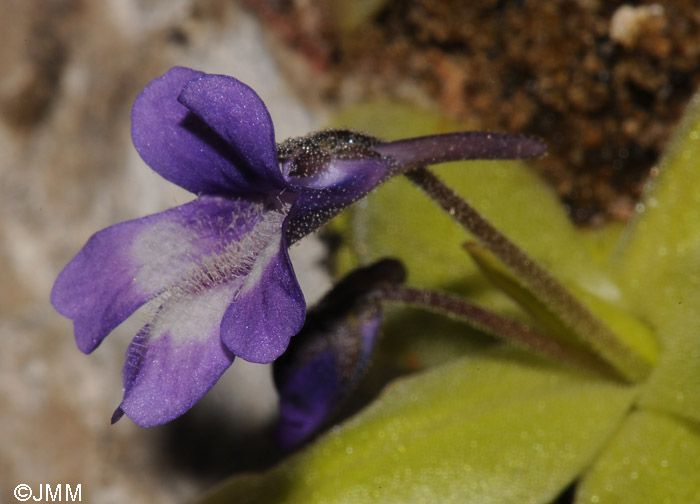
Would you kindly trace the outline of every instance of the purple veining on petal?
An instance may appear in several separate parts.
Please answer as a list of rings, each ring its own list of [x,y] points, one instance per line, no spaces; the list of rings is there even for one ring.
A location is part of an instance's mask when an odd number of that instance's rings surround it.
[[[547,147],[539,140],[529,137],[505,134],[472,131],[420,137],[378,144],[374,147],[377,152],[392,159],[398,164],[407,167],[412,167],[454,161],[480,159],[527,159],[534,158],[544,155]]]
[[[237,156],[255,177],[255,187],[257,191],[279,190],[286,186],[278,164],[273,124],[270,115],[261,99],[251,88],[232,77],[220,75],[206,75],[186,84],[178,97],[179,101],[200,118],[234,149]]]
[[[168,180],[196,194],[239,194],[260,193],[257,176],[251,170],[251,166],[241,162],[241,156],[208,125],[177,100],[185,84],[207,74],[182,67],[175,67],[149,84],[137,98],[132,109],[132,139],[137,150],[146,163],[155,171]],[[249,135],[261,134],[260,144],[269,142],[268,148],[274,151],[275,145],[264,125],[251,122]]]
[[[124,413],[139,425],[146,427],[163,424],[181,415],[188,410],[207,393],[233,361],[235,356],[222,344],[219,331],[220,318],[234,294],[237,285],[230,284],[216,287],[193,296],[177,296],[166,301],[150,323],[141,330],[129,347],[123,372],[125,397],[113,416],[113,423]]]
[[[289,258],[285,238],[277,237],[271,239],[256,259],[235,301],[227,310],[222,323],[222,338],[227,347],[236,355],[250,362],[265,363],[273,361],[285,351],[291,337],[299,331],[303,324],[306,311],[306,304]]]
[[[223,251],[227,245],[246,235],[262,218],[262,204],[244,200],[229,200],[217,197],[201,197],[187,204],[156,214],[112,226],[93,235],[80,252],[71,260],[58,277],[52,291],[51,299],[56,310],[74,321],[76,341],[82,352],[90,353],[117,326],[142,305],[180,280],[188,270],[200,263],[203,257]]]

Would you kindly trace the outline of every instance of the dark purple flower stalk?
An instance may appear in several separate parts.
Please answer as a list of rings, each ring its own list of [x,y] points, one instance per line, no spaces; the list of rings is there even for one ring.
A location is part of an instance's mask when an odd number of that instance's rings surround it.
[[[178,66],[152,82],[137,98],[132,111],[132,137],[140,156],[158,174],[198,196],[190,203],[150,216],[118,224],[96,233],[58,276],[51,297],[55,309],[74,321],[76,343],[82,352],[91,353],[111,331],[143,305],[153,306],[153,317],[138,333],[128,349],[124,372],[124,398],[113,417],[114,422],[125,413],[139,425],[152,426],[168,422],[191,408],[214,384],[237,356],[252,362],[267,363],[279,357],[304,323],[306,306],[287,253],[288,246],[310,232],[392,175],[423,164],[478,157],[489,158],[537,157],[545,151],[542,143],[528,138],[480,133],[461,133],[388,143],[350,132],[327,132],[282,144],[278,156],[273,127],[267,108],[252,89],[232,77],[207,74]]]

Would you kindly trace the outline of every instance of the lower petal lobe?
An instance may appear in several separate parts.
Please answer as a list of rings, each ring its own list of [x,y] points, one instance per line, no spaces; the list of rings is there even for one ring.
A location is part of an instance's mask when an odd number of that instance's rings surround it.
[[[57,311],[74,321],[76,341],[82,351],[88,353],[95,349],[111,331],[145,303],[176,285],[186,289],[195,290],[199,287],[191,281],[183,283],[206,257],[221,253],[232,243],[242,239],[260,220],[263,214],[262,204],[258,202],[210,197],[201,197],[187,204],[153,215],[112,226],[93,235],[84,247],[67,265],[56,280],[51,297],[52,302]]]
[[[163,304],[151,323],[144,327],[132,342],[127,352],[127,358],[123,372],[125,397],[113,417],[113,423],[124,413],[140,426],[148,427],[163,424],[185,413],[208,392],[234,360],[234,356],[222,343],[219,330],[222,315],[238,288],[236,281],[203,291],[195,295],[175,296]]]
[[[304,297],[296,278],[287,251],[286,240],[282,236],[271,238],[266,247],[260,252],[246,278],[235,300],[227,310],[222,323],[222,338],[227,347],[237,356],[251,362],[266,363],[273,361],[285,351],[291,337],[298,333],[304,322],[306,307]]]

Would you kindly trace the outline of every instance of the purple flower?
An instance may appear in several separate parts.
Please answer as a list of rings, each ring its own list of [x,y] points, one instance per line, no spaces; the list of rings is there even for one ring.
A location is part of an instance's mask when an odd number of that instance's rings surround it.
[[[276,430],[277,443],[284,449],[290,449],[309,439],[332,418],[363,375],[374,349],[382,320],[382,312],[379,300],[372,296],[385,286],[404,283],[406,270],[398,260],[385,259],[368,266],[354,270],[334,286],[315,307],[308,312],[307,319],[301,331],[292,341],[287,352],[273,364],[275,385],[279,393],[279,419]]]
[[[174,68],[148,85],[136,100],[132,113],[132,137],[140,156],[158,174],[197,195],[194,201],[154,215],[122,223],[96,233],[58,276],[51,297],[55,309],[74,321],[76,343],[82,352],[91,353],[113,329],[146,303],[152,308],[152,317],[131,342],[123,371],[124,397],[112,420],[116,421],[125,413],[142,427],[162,424],[188,411],[215,383],[237,356],[252,362],[267,363],[279,357],[304,323],[306,306],[287,253],[287,246],[309,233],[384,180],[410,165],[470,157],[514,156],[506,135],[456,134],[383,144],[372,138],[348,132],[329,132],[286,142],[277,149],[272,122],[263,102],[251,88],[231,77],[206,74],[186,68]],[[540,142],[521,139],[531,157],[542,153]]]

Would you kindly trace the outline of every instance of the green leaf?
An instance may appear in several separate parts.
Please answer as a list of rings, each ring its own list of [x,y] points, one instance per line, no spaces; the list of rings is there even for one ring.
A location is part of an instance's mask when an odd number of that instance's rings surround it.
[[[610,259],[614,251],[619,245],[622,234],[626,227],[625,223],[617,222],[608,222],[606,225],[599,228],[583,228],[577,229],[577,235],[579,240],[585,247],[588,253],[598,266],[605,270],[609,267]]]
[[[621,310],[618,306],[585,292],[574,289],[574,293],[591,311],[597,317],[604,321],[610,329],[625,346],[631,349],[638,358],[650,369],[657,364],[659,357],[659,349],[656,337],[649,327],[625,310]]]
[[[336,271],[341,275],[357,265],[371,262],[382,257],[391,256],[402,259],[408,268],[408,284],[455,292],[509,317],[523,321],[528,319],[515,303],[492,286],[465,255],[461,246],[468,236],[451,219],[404,177],[397,177],[351,208],[330,225],[343,235],[343,245],[336,257]],[[476,334],[477,344],[483,344],[483,338],[463,324],[446,323],[444,318],[398,309],[387,328],[380,350],[400,368],[419,368],[443,361],[446,356],[458,357],[469,350]],[[463,130],[464,128],[440,115],[413,106],[381,102],[354,107],[336,117],[334,125],[354,128],[388,139],[393,139]],[[471,172],[470,178],[478,181],[477,166],[492,177],[497,169],[505,170],[522,164],[517,162],[470,162],[442,166],[441,170],[453,170],[457,178]],[[529,178],[530,174],[523,170],[524,177]],[[430,332],[421,330],[430,326]]]
[[[469,242],[464,247],[484,275],[494,285],[514,300],[536,319],[550,334],[568,344],[572,344],[580,350],[584,348],[571,329],[549,309],[547,305],[541,300],[510,271],[493,253],[477,244]]]
[[[664,348],[657,368],[648,381],[639,402],[648,407],[661,410],[700,422],[700,336],[697,325],[700,318],[700,286],[691,281],[685,290],[672,288],[674,280],[670,274],[667,280],[670,285],[661,285],[654,288],[667,291],[668,297],[658,307],[650,307],[648,315],[658,327],[656,331]],[[699,274],[697,267],[687,274],[692,277]],[[683,282],[683,278],[677,278],[678,283]]]
[[[621,252],[616,260],[631,287],[655,284],[669,272],[684,266],[678,263],[688,256],[697,256],[700,246],[700,226],[698,220],[698,210],[700,206],[700,129],[700,93],[693,98],[683,121],[671,141],[657,171],[658,175],[649,182],[643,204],[638,207],[642,210],[625,234],[620,246]],[[650,299],[649,305],[664,294],[659,292],[643,292],[644,297]]]
[[[658,176],[651,184],[643,203],[644,209],[624,234],[611,268],[628,288],[626,293],[639,316],[651,325],[658,337],[663,350],[660,361],[647,386],[642,402],[649,406],[700,421],[700,338],[697,327],[700,314],[700,172],[700,94],[693,99],[683,121],[659,165]]]
[[[526,309],[540,304],[539,314],[550,314],[539,319],[549,326],[555,325],[566,340],[583,343],[605,358],[626,378],[635,381],[647,376],[657,357],[655,341],[649,329],[624,312],[624,302],[620,290],[589,255],[593,241],[582,237],[569,221],[556,196],[527,169],[525,163],[511,162],[475,161],[434,167],[447,184],[461,194],[494,225],[551,273],[585,308],[574,313],[562,312],[563,307],[571,306],[543,298],[541,291],[529,293],[533,303],[528,303]],[[345,221],[351,246],[361,264],[386,256],[399,257],[410,271],[409,283],[417,286],[452,290],[508,317],[522,319],[523,315],[498,290],[485,288],[477,267],[464,263],[460,248],[469,235],[444,212],[402,177],[391,181],[352,210]],[[368,130],[374,134],[391,138],[401,135],[408,136],[454,128],[436,116],[406,106],[376,105],[351,109],[337,119],[337,124]],[[523,281],[523,287],[541,284]],[[590,313],[597,315],[603,322],[591,317]]]
[[[466,243],[465,248],[488,279],[496,286],[516,301],[549,331],[550,336],[558,339],[576,352],[589,354],[591,350],[598,350],[603,357],[613,356],[609,361],[618,364],[615,369],[635,370],[629,375],[634,380],[635,376],[646,377],[658,358],[658,347],[651,331],[629,314],[602,300],[585,292],[572,289],[571,296],[588,309],[593,316],[608,323],[600,328],[605,331],[611,330],[607,339],[593,339],[590,332],[582,331],[562,317],[563,311],[555,311],[547,301],[551,298],[552,292],[545,292],[550,298],[540,297],[530,284],[517,277],[490,251],[473,243]],[[622,344],[615,347],[626,352],[620,355],[611,352],[612,348],[606,345],[614,334]]]
[[[646,411],[636,411],[629,416],[591,469],[583,479],[576,496],[576,504],[602,503],[607,504],[647,503],[682,504],[700,502],[700,432],[700,424],[687,422],[662,414]]]
[[[500,347],[477,358],[461,359],[418,375],[397,381],[371,406],[352,420],[326,435],[304,451],[264,474],[234,478],[214,491],[201,503],[364,503],[458,502],[463,503],[547,503],[574,479],[592,460],[615,430],[634,397],[635,390],[536,359],[513,349]]]
[[[474,355],[495,344],[494,339],[469,326],[463,321],[453,320],[443,315],[401,306],[387,306],[382,331],[381,343],[377,348],[372,358],[371,374],[378,373],[382,376],[393,376],[439,365],[463,355]]]
[[[433,169],[447,184],[463,196],[499,229],[564,282],[571,281],[584,290],[614,302],[619,301],[619,290],[600,269],[588,253],[589,245],[580,239],[577,231],[567,217],[556,195],[528,168],[527,163],[514,161],[471,161],[438,165]],[[361,262],[368,262],[387,255],[399,257],[405,262],[411,274],[410,282],[417,286],[459,288],[454,279],[463,280],[462,286],[471,284],[478,276],[477,268],[465,260],[460,246],[469,236],[419,190],[401,176],[390,181],[350,210],[347,220],[353,247]],[[460,130],[465,126],[449,122],[443,117],[412,106],[380,102],[347,110],[334,120],[334,124],[359,129],[384,138],[393,139]],[[499,296],[489,304],[490,308],[497,308],[503,297]]]

